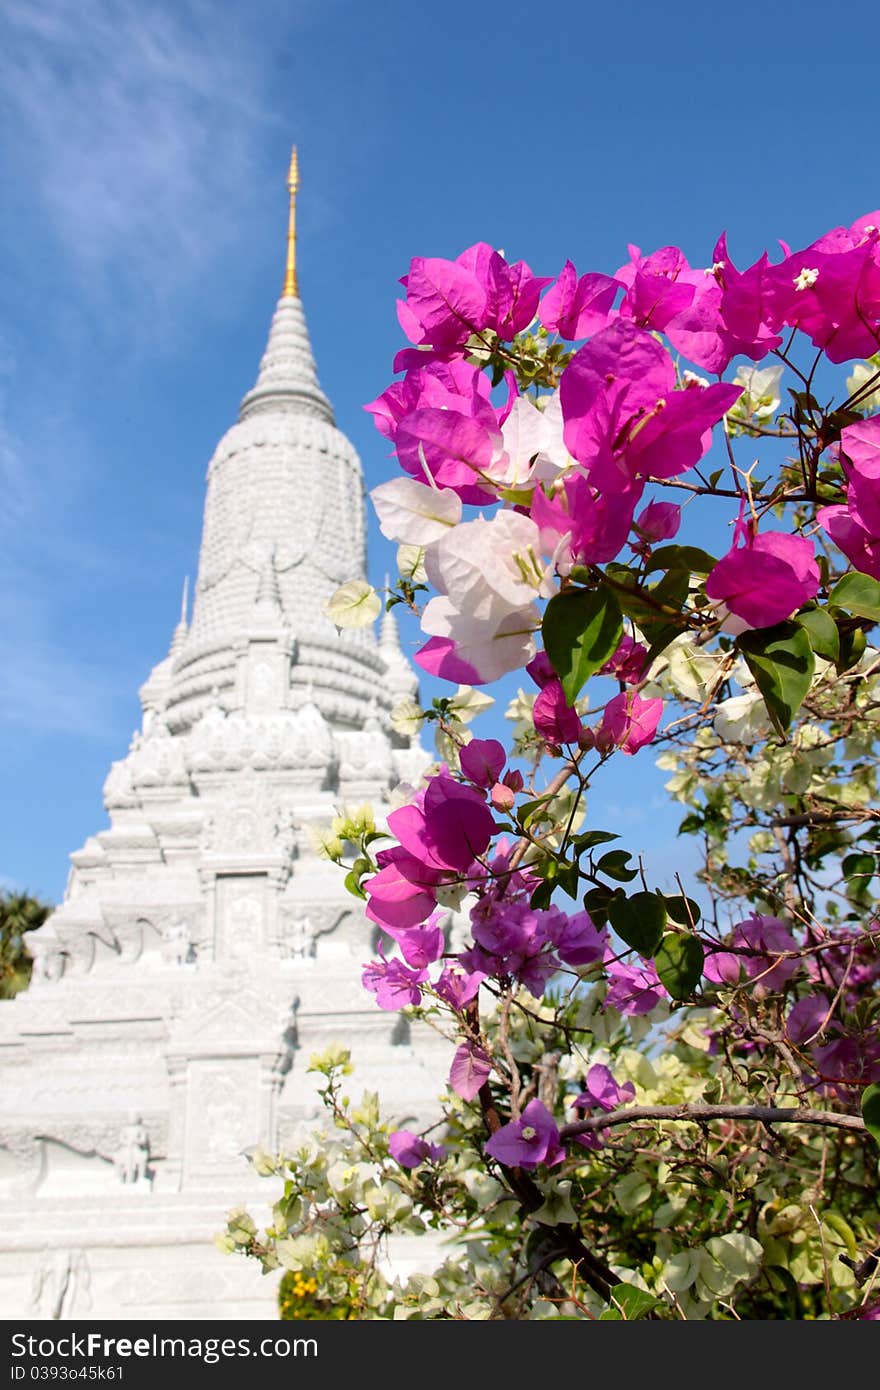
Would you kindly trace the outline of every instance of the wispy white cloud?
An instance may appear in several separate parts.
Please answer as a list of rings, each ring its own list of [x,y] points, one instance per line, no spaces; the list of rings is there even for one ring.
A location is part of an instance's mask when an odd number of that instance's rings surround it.
[[[246,6],[222,0],[179,0],[146,4],[141,0],[5,0],[0,10],[0,79],[6,110],[2,140],[4,163],[40,202],[60,248],[88,279],[92,297],[110,288],[117,309],[161,304],[200,265],[206,268],[234,239],[250,197],[262,179],[261,142],[275,134],[270,94],[271,15],[282,10],[288,29],[303,6],[265,0]]]

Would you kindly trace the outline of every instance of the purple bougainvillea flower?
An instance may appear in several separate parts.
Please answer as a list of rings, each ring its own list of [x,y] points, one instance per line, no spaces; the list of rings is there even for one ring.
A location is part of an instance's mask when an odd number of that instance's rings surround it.
[[[425,1161],[434,1162],[442,1161],[446,1156],[447,1151],[445,1146],[432,1144],[410,1130],[393,1131],[389,1138],[389,1153],[403,1168],[414,1169]]]
[[[588,913],[583,910],[569,917],[560,911],[548,922],[547,933],[563,962],[575,967],[588,965],[602,959],[608,940],[607,929],[597,929]]]
[[[456,962],[446,966],[434,986],[435,993],[456,1011],[461,1011],[468,1002],[475,998],[483,981],[488,977],[481,971],[469,971]]]
[[[506,759],[505,749],[499,741],[492,739],[474,739],[460,750],[459,758],[462,774],[477,787],[491,788],[500,778]]]
[[[657,975],[652,961],[631,966],[617,960],[609,948],[605,957],[606,971],[610,985],[604,1001],[605,1006],[614,1008],[621,1015],[641,1015],[649,1012],[668,996]]]
[[[797,944],[783,920],[771,916],[754,915],[733,928],[727,948],[707,956],[704,972],[706,978],[717,983],[735,983],[743,972],[746,979],[755,981],[756,992],[760,994],[782,987],[798,970],[799,962],[793,958],[779,958],[797,950]]]
[[[492,1067],[490,1059],[483,1049],[472,1043],[467,1042],[460,1045],[454,1055],[450,1070],[449,1081],[453,1090],[464,1099],[469,1101],[474,1099],[491,1072]]]
[[[365,965],[362,976],[362,983],[367,990],[375,994],[378,1005],[384,1010],[395,1011],[410,1005],[418,1005],[421,999],[421,986],[427,979],[427,970],[410,970],[398,960],[387,961],[382,957]]]
[[[571,1102],[572,1106],[582,1110],[599,1109],[610,1111],[632,1100],[635,1095],[635,1085],[631,1082],[618,1084],[609,1068],[602,1064],[594,1064],[587,1073],[584,1090]]]
[[[800,999],[794,1006],[788,1016],[785,1027],[789,1040],[795,1044],[801,1046],[814,1040],[829,1016],[830,1006],[827,997],[820,993]]]
[[[539,1165],[554,1166],[563,1161],[565,1152],[560,1142],[558,1129],[549,1111],[539,1100],[534,1099],[525,1107],[520,1118],[500,1128],[486,1143],[485,1151],[506,1166],[533,1169]]]

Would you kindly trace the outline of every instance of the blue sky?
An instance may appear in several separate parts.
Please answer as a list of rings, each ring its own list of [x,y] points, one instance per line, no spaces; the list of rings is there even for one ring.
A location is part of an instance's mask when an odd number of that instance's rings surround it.
[[[140,718],[136,689],[167,650],[185,574],[195,575],[207,462],[254,378],[282,277],[286,210],[284,181],[291,142],[300,148],[299,253],[302,291],[322,383],[374,486],[386,475],[386,446],[361,408],[391,380],[391,359],[401,340],[394,309],[398,280],[415,254],[452,256],[481,239],[551,275],[569,255],[580,269],[616,270],[632,240],[647,250],[675,241],[698,264],[726,227],[734,260],[745,264],[780,237],[799,244],[880,204],[873,152],[879,19],[875,5],[856,0],[839,13],[814,3],[743,3],[725,12],[697,3],[557,6],[335,0],[6,0],[0,12],[0,181],[4,208],[0,286],[0,631],[0,880],[57,901],[64,889],[68,854],[106,824],[100,786]],[[609,796],[657,855],[674,839],[675,812],[664,811],[650,767],[635,760]],[[391,554],[371,522],[371,578],[380,584]]]

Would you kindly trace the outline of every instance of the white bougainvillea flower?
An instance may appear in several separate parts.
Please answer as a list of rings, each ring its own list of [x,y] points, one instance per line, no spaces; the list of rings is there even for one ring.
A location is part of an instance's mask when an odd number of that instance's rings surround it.
[[[502,511],[488,520],[481,518],[461,524],[446,532],[426,553],[425,566],[429,581],[460,612],[480,621],[500,620],[504,613],[527,607],[537,596],[548,597],[555,591],[550,569],[543,561],[540,545],[540,529],[530,518],[514,511]]]
[[[361,628],[372,624],[382,611],[382,600],[374,588],[364,580],[356,579],[343,584],[322,606],[324,614],[331,620],[338,630]]]
[[[381,533],[391,541],[412,545],[425,546],[438,539],[462,519],[462,500],[452,489],[432,487],[410,477],[397,477],[372,489],[370,494],[379,522]]]

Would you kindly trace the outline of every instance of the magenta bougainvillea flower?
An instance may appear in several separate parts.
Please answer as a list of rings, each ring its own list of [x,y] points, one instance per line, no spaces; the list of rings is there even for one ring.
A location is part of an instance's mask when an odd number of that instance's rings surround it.
[[[847,479],[847,504],[822,507],[817,514],[819,522],[855,568],[880,580],[880,417],[874,417],[847,427],[842,431],[838,453]]]
[[[551,1168],[564,1160],[565,1152],[560,1142],[559,1132],[551,1114],[540,1100],[534,1099],[525,1107],[520,1118],[500,1128],[486,1143],[484,1150],[506,1166],[533,1169],[542,1164]]]
[[[692,302],[697,284],[704,278],[701,271],[692,271],[684,255],[677,247],[667,246],[644,257],[638,246],[629,245],[630,260],[618,269],[614,278],[625,286],[626,291],[619,311],[622,317],[630,319],[640,326],[656,331],[664,330],[672,319],[685,310]]]
[[[733,546],[714,567],[706,582],[706,595],[716,603],[722,616],[733,615],[734,622],[726,622],[726,629],[739,631],[773,626],[785,620],[818,592],[820,577],[812,543],[803,537],[773,531],[757,534],[753,523],[743,521],[742,513],[736,526]]]
[[[389,1153],[402,1167],[413,1169],[425,1162],[440,1162],[446,1157],[447,1151],[445,1146],[430,1143],[414,1132],[406,1129],[392,1132],[389,1137]]]
[[[616,745],[625,755],[632,755],[654,739],[665,704],[661,698],[642,699],[635,691],[629,690],[621,693],[609,701],[604,710],[602,722],[596,736],[598,746],[609,748]]]
[[[367,880],[365,886],[369,899],[365,912],[368,918],[387,929],[407,929],[425,921],[436,907],[436,890],[447,878],[442,872],[430,866],[398,845],[379,852],[376,857],[378,872]]]
[[[536,698],[532,711],[533,722],[537,732],[551,745],[558,745],[577,742],[581,729],[581,720],[575,709],[566,700],[561,681],[557,678],[546,682]]]
[[[620,285],[613,277],[597,273],[589,273],[579,278],[572,262],[567,260],[555,284],[544,296],[540,303],[539,318],[545,330],[558,332],[564,339],[577,340],[598,332],[608,324],[612,305]]]
[[[675,368],[667,349],[649,332],[621,318],[593,338],[576,353],[562,377],[560,396],[565,421],[564,440],[570,454],[582,465],[591,483],[601,491],[620,492],[640,478],[672,478],[697,464],[711,444],[711,429],[741,395],[742,387],[727,384],[703,385],[691,379],[684,390],[677,389]]]
[[[391,813],[388,818],[388,827],[408,852],[431,869],[464,871],[487,849],[495,829],[494,819],[483,798],[476,789],[461,784],[446,771],[442,770],[431,778],[425,790],[409,803]]]
[[[655,501],[648,504],[635,519],[634,524],[641,538],[652,544],[675,536],[680,528],[681,518],[681,507],[677,504],[660,501]]]

